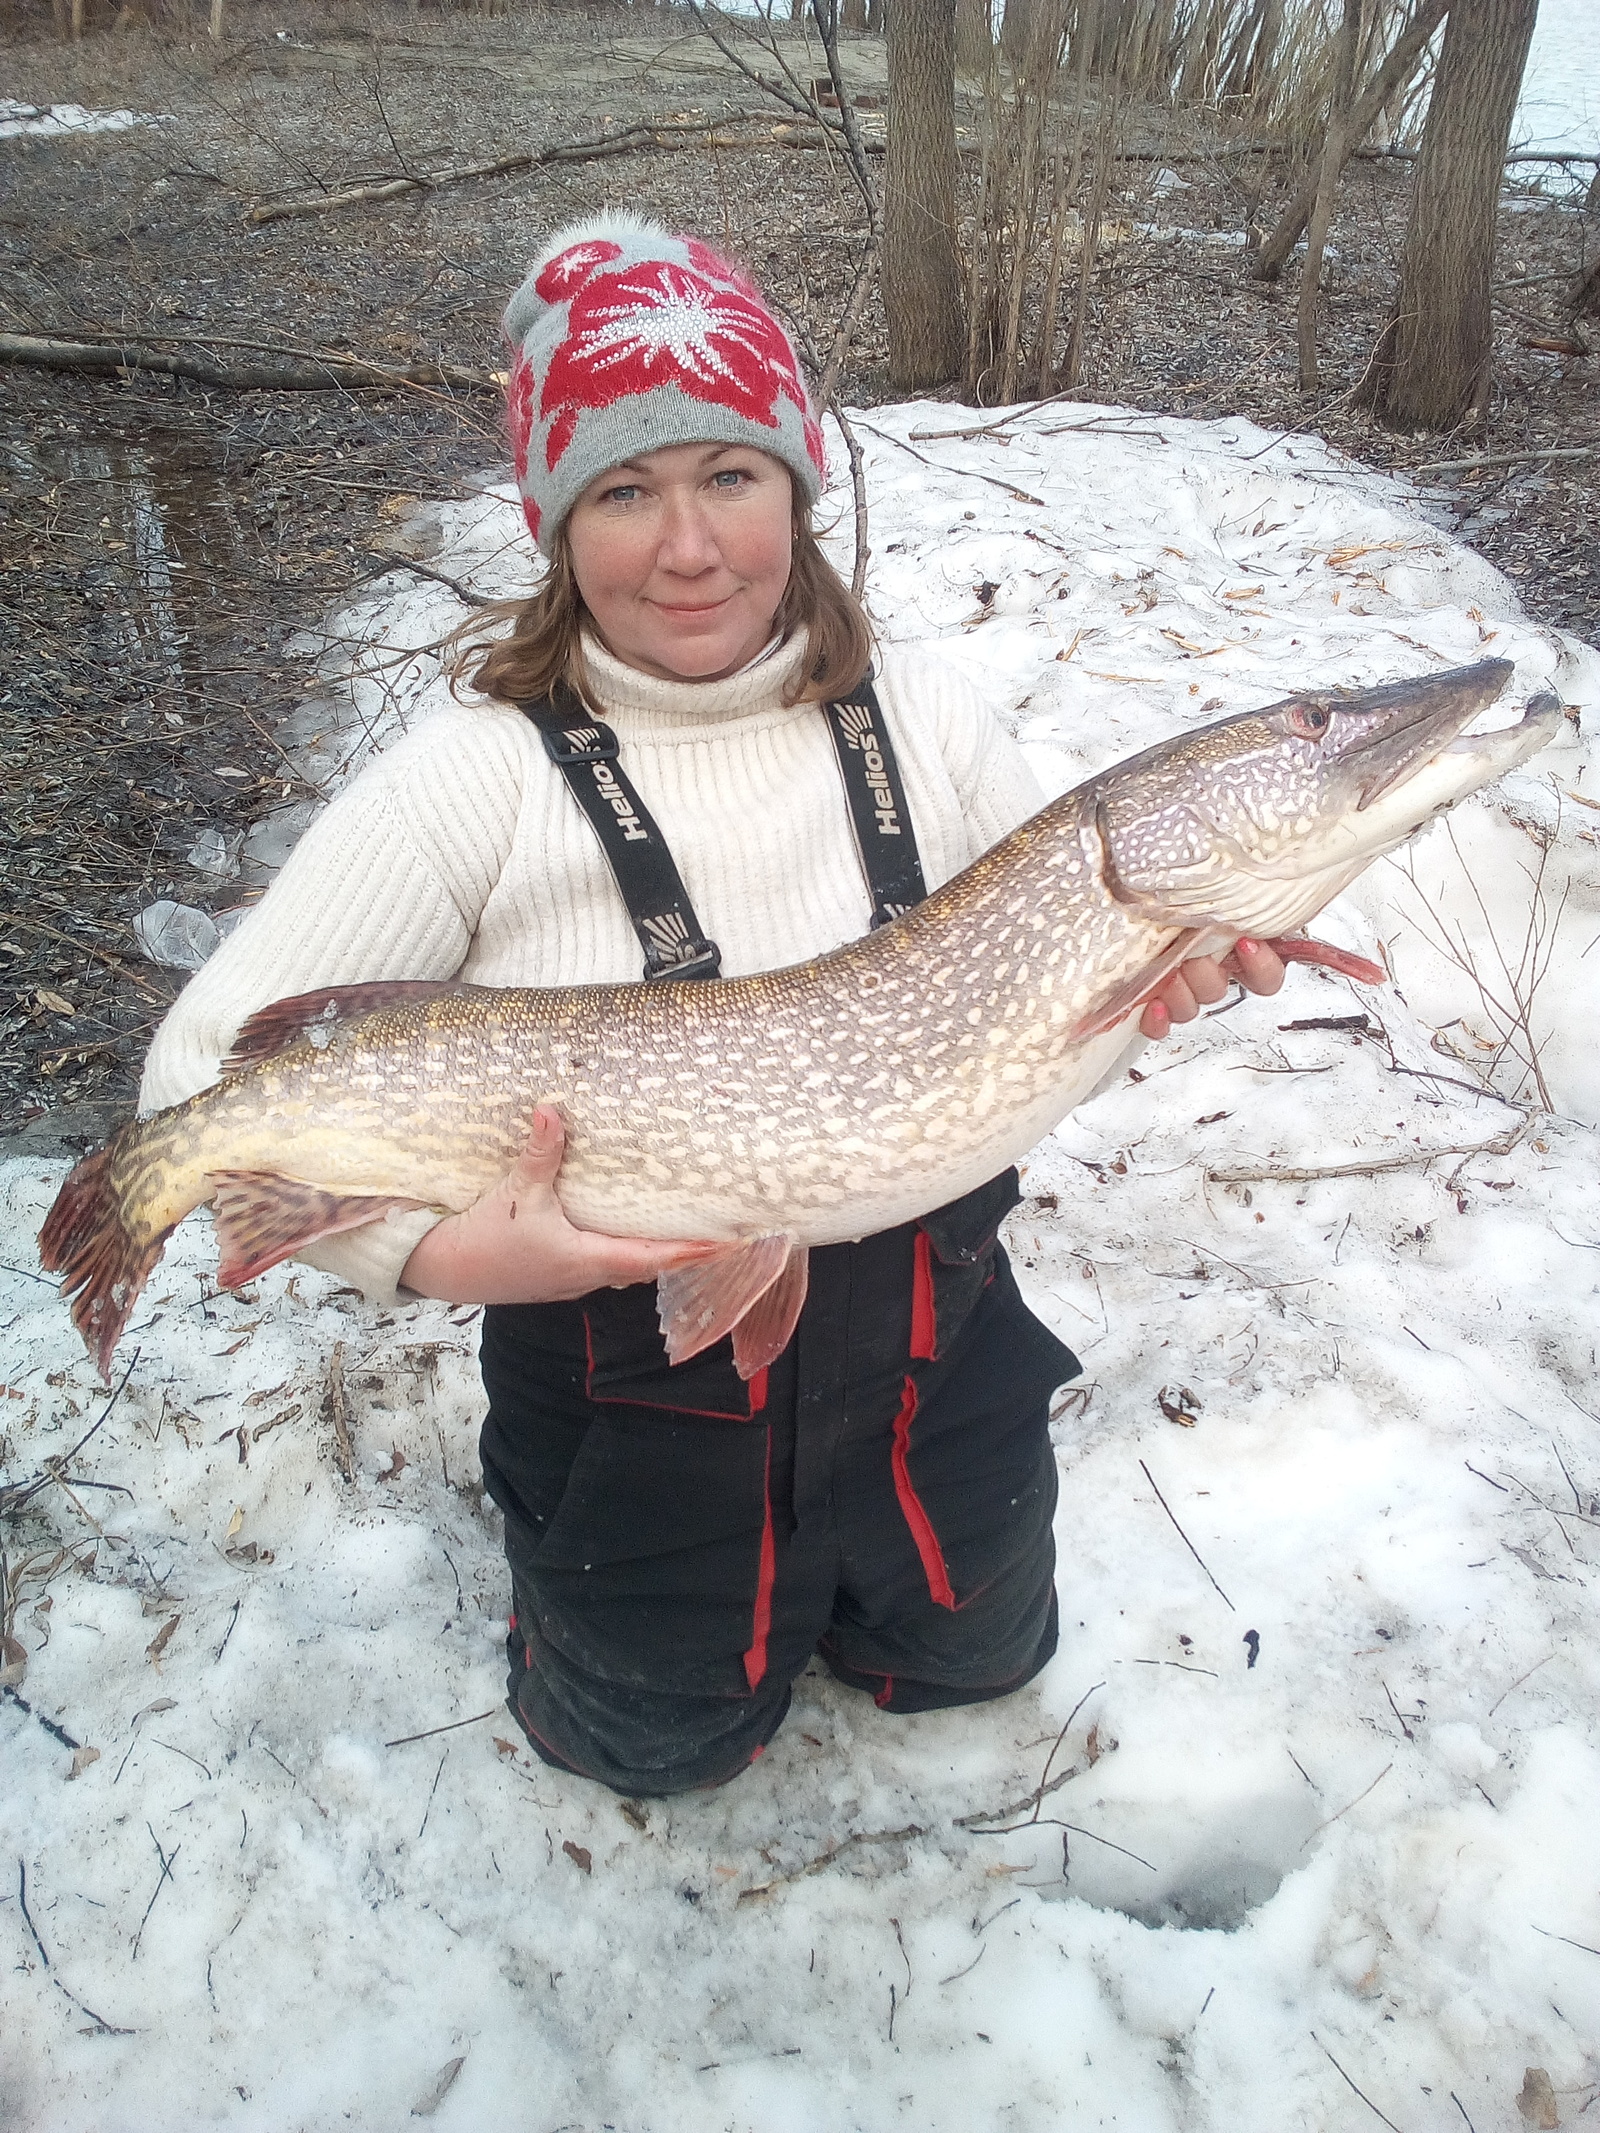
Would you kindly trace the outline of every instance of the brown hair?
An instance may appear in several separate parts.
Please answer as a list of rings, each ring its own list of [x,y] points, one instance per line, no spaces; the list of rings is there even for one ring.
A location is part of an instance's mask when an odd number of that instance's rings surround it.
[[[509,702],[532,701],[549,694],[556,682],[565,680],[581,697],[589,693],[580,629],[587,617],[573,568],[566,528],[562,527],[548,572],[530,596],[491,604],[456,631],[452,681],[465,681],[477,692]],[[809,506],[797,497],[793,514],[793,542],[790,577],[774,618],[774,632],[786,637],[804,629],[808,650],[788,693],[788,701],[831,701],[849,694],[866,673],[873,648],[871,628],[864,611],[823,554],[812,525]],[[484,645],[484,631],[508,619],[511,629]]]

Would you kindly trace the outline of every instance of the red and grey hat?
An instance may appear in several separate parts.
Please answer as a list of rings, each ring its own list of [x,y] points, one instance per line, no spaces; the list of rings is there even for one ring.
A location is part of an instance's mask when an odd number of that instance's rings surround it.
[[[615,465],[650,450],[686,443],[717,442],[754,445],[787,463],[808,503],[818,501],[826,471],[824,446],[793,347],[761,296],[743,273],[698,239],[672,235],[659,225],[627,212],[615,212],[568,226],[538,256],[504,314],[504,329],[512,354],[507,411],[517,475],[530,531],[548,556],[567,513],[589,483]]]

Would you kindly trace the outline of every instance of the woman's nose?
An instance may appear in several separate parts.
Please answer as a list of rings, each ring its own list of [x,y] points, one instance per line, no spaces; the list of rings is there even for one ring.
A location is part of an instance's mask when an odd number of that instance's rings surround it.
[[[699,575],[721,563],[721,552],[704,507],[697,497],[669,497],[666,502],[657,554],[658,566],[677,575]]]

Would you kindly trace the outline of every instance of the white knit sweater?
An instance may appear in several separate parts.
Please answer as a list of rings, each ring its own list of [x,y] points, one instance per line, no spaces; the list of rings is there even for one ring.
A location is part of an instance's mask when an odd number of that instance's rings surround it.
[[[240,1023],[263,1004],[317,987],[388,978],[450,978],[503,987],[638,979],[643,955],[597,839],[529,721],[503,705],[477,702],[436,713],[370,767],[315,820],[262,901],[183,991],[153,1041],[140,1094],[144,1111],[172,1105],[214,1082]],[[776,968],[828,950],[866,931],[870,907],[832,741],[816,705],[781,701],[803,653],[803,639],[718,683],[668,683],[623,666],[593,642],[586,647],[595,708],[616,730],[627,773],[659,824],[703,928],[719,944],[725,976]],[[876,688],[897,753],[929,891],[939,886],[1038,808],[1042,796],[1022,755],[970,684],[934,655],[893,649],[884,657]],[[392,1300],[407,1257],[438,1216],[412,1211],[326,1241],[301,1255],[381,1299]]]

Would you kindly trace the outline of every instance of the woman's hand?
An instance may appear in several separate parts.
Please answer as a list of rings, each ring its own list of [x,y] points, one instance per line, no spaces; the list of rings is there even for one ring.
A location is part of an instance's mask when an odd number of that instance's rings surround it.
[[[1186,961],[1166,979],[1146,1005],[1138,1027],[1147,1038],[1158,1039],[1171,1035],[1172,1025],[1195,1019],[1202,1005],[1218,1002],[1228,991],[1229,974],[1221,962],[1207,955]],[[1283,983],[1285,966],[1276,953],[1262,942],[1241,937],[1228,959],[1248,991],[1265,997],[1276,993]]]
[[[553,1187],[564,1153],[564,1125],[555,1110],[541,1106],[534,1115],[528,1141],[509,1174],[465,1212],[441,1220],[415,1247],[401,1277],[402,1286],[418,1294],[456,1303],[507,1304],[573,1300],[603,1286],[623,1287],[653,1279],[659,1273],[692,1260],[715,1248],[706,1244],[617,1237],[579,1229],[569,1222]]]

